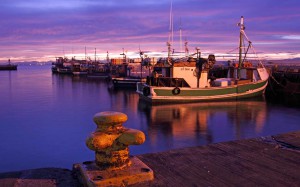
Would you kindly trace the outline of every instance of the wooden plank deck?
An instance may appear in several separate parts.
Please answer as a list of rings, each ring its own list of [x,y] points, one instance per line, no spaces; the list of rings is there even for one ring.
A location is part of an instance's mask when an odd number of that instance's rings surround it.
[[[193,147],[166,151],[166,152],[146,154],[137,156],[154,171],[155,181],[133,185],[136,186],[178,186],[182,187],[197,186],[258,186],[270,186],[275,187],[277,186],[300,187],[300,131],[268,137],[219,143],[206,146]],[[27,186],[41,186],[76,187],[81,185],[75,176],[75,173],[67,169],[53,168],[41,168],[21,171],[17,172],[0,173],[0,187]]]
[[[135,186],[300,186],[300,131],[291,133],[269,137],[235,141],[213,144],[206,146],[193,147],[174,150],[158,153],[140,155],[137,157],[154,170],[155,179],[151,182],[137,185]]]

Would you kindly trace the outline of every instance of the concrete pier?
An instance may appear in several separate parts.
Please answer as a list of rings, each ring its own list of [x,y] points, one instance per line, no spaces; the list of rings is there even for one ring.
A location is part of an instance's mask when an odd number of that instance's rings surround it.
[[[139,155],[137,157],[154,170],[154,181],[139,184],[133,186],[300,186],[300,131],[278,135],[227,142],[212,144],[205,146],[194,147],[172,150],[164,152]],[[74,174],[75,171],[71,171],[66,169],[50,168],[30,170],[17,172],[5,173],[0,173],[0,187],[21,186],[81,186]]]

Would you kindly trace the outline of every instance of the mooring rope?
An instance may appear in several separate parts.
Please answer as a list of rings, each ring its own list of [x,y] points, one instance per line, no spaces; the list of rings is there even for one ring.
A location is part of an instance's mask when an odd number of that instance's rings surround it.
[[[275,83],[282,87],[283,89],[287,89],[289,87],[287,86],[290,82],[291,83],[291,81],[290,81],[285,77],[283,75],[283,80],[280,82],[278,82],[275,77],[271,74],[270,77],[271,78],[273,79]],[[293,94],[298,93],[297,90],[298,92],[297,86],[292,86],[290,90],[291,90],[290,93],[290,95],[295,95]],[[271,82],[272,81],[269,81],[270,85],[269,83],[271,89],[275,96],[276,95],[277,95],[273,88],[273,86]],[[287,85],[285,85],[284,86],[281,82],[285,80],[287,82]]]
[[[271,74],[270,73],[270,78],[272,78],[275,82],[276,83],[284,88],[287,87],[281,84],[281,83],[277,81],[275,77]]]

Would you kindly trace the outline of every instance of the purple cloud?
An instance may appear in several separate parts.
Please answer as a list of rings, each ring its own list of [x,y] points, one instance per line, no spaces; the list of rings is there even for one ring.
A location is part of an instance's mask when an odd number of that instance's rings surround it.
[[[9,58],[24,61],[35,59],[40,60],[55,60],[50,58],[63,55],[63,51],[70,53],[84,53],[85,46],[92,52],[96,47],[100,54],[109,51],[118,55],[124,47],[127,51],[137,52],[140,45],[143,50],[157,52],[166,51],[166,41],[168,40],[169,18],[171,0],[164,0],[158,1],[150,0],[140,1],[136,0],[128,1],[112,0],[108,1],[100,0],[21,0],[2,0],[1,4],[0,21],[1,26],[0,35],[0,61],[5,61]],[[243,14],[245,18],[246,30],[247,34],[259,53],[271,54],[280,53],[293,54],[293,58],[300,53],[300,44],[299,40],[300,32],[300,16],[298,8],[300,4],[299,0],[280,1],[266,0],[262,1],[254,0],[250,1],[220,0],[173,0],[174,40],[174,49],[179,51],[179,28],[182,28],[182,40],[188,40],[190,51],[199,46],[203,52],[224,53],[233,49],[237,46],[239,29],[236,25]]]

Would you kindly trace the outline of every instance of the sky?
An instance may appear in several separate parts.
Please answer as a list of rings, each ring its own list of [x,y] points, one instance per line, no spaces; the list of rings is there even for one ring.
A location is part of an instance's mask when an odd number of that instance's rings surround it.
[[[244,16],[247,36],[251,41],[258,56],[263,59],[277,59],[300,58],[300,0],[182,0],[46,0],[0,0],[0,23],[1,27],[0,34],[0,62],[7,62],[10,58],[12,62],[33,61],[54,61],[57,56],[74,56],[81,59],[86,54],[94,59],[95,51],[98,59],[105,58],[108,51],[111,58],[118,57],[124,51],[128,57],[136,56],[141,49],[151,58],[166,53],[170,24],[170,11],[172,3],[173,31],[174,38],[172,47],[176,53],[182,51],[181,43],[187,40],[189,52],[194,53],[197,46],[203,55],[215,53],[217,57],[222,58],[231,51],[238,47],[239,28],[236,24],[240,22],[240,17]],[[180,43],[180,32],[182,39]]]

